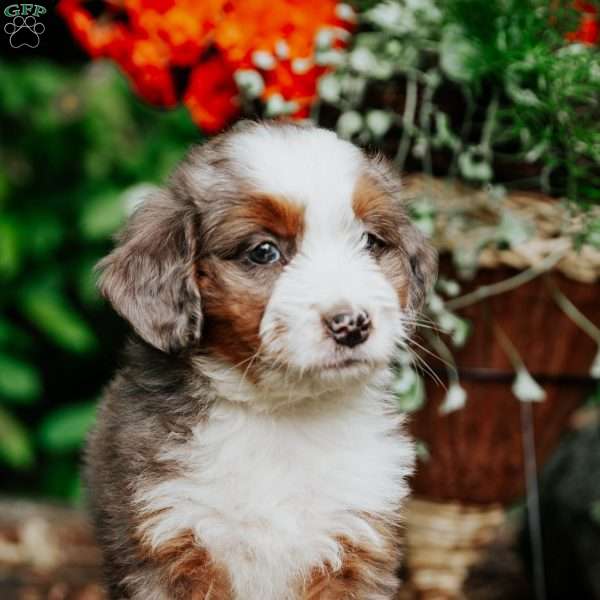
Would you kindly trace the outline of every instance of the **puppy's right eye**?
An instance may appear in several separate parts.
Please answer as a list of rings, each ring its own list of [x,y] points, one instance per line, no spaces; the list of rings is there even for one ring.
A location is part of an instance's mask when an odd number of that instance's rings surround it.
[[[260,265],[266,265],[278,262],[282,257],[281,251],[279,249],[274,243],[265,241],[261,243],[249,251],[248,256],[253,263]]]

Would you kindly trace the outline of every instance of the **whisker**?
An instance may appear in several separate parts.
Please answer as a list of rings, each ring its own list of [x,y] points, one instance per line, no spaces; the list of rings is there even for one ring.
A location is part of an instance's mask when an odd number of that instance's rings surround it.
[[[416,362],[412,363],[418,368],[420,368],[422,375],[429,375],[434,382],[438,385],[447,390],[447,386],[440,377],[426,361],[416,353],[411,353],[411,358],[414,358]]]
[[[443,358],[438,354],[424,346],[412,338],[407,339],[407,343],[413,344],[418,348],[432,357],[440,361],[446,366],[451,369],[455,370],[455,365]]]

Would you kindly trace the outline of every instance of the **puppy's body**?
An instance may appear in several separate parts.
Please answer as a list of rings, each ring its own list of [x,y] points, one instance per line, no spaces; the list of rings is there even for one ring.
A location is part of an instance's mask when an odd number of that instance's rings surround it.
[[[413,459],[412,446],[403,436],[386,389],[394,347],[404,339],[434,267],[432,254],[404,216],[393,174],[329,132],[309,128],[247,124],[193,153],[160,197],[148,200],[134,217],[119,246],[103,265],[103,290],[140,336],[129,347],[126,366],[109,388],[88,448],[88,478],[91,500],[113,596],[141,600],[191,599],[235,600],[390,599],[395,592],[400,509]]]

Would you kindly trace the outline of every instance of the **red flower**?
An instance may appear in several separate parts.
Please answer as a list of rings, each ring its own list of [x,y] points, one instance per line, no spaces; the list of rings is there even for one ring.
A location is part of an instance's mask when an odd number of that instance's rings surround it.
[[[576,0],[574,3],[575,8],[582,13],[578,30],[574,32],[570,32],[566,34],[566,38],[570,41],[575,42],[579,42],[590,45],[595,45],[600,43],[600,16],[598,12],[598,8],[592,3],[580,0]]]
[[[239,114],[238,90],[233,76],[238,69],[251,69],[259,72],[265,83],[261,98],[265,101],[276,94],[298,106],[297,116],[306,116],[315,97],[318,78],[327,70],[315,64],[315,40],[320,30],[326,27],[333,28],[338,32],[351,30],[351,24],[337,16],[339,6],[335,0],[183,0],[124,0],[119,4],[109,0],[105,2],[106,13],[95,19],[84,7],[83,0],[60,0],[58,9],[77,39],[92,57],[107,57],[117,62],[131,80],[138,94],[150,103],[172,107],[181,99],[177,95],[173,72],[177,68],[190,69],[190,76],[183,94],[183,100],[197,123],[208,131],[217,131]],[[342,47],[343,43],[338,35],[333,47]],[[351,10],[345,6],[342,12]]]
[[[219,131],[231,120],[239,114],[240,107],[237,101],[237,90],[230,67],[220,54],[216,53],[213,57],[197,65],[192,71],[187,90],[184,96],[184,102],[191,114],[194,121],[200,125],[206,132],[211,133]]]

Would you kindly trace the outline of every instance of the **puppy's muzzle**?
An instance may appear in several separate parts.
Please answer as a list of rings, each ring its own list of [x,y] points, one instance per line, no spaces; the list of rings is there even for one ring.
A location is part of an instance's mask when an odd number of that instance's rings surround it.
[[[372,326],[369,314],[364,310],[353,311],[347,310],[324,316],[323,321],[330,336],[334,339],[337,344],[352,348],[366,341],[369,336]]]

